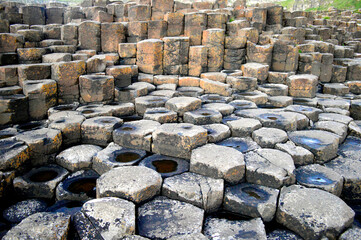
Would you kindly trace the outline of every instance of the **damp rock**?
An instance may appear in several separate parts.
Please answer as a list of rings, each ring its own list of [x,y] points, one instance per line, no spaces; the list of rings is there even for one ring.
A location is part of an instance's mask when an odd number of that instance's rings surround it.
[[[215,123],[217,124],[202,125],[203,128],[207,130],[207,137],[208,143],[213,143],[221,141],[229,137],[230,137],[231,133],[229,127],[223,124],[219,124]]]
[[[146,153],[144,150],[140,150],[125,148],[118,145],[112,142],[104,149],[100,151],[93,157],[92,163],[92,168],[100,175],[116,167],[135,165],[135,164],[145,157]]]
[[[223,195],[224,181],[221,179],[215,179],[194,173],[188,172],[182,174],[171,177],[165,179],[162,188],[162,195],[163,195],[169,198],[189,203],[203,209],[207,212],[213,212],[219,209],[222,203],[223,199]]]
[[[96,181],[99,176],[97,173],[91,170],[86,170],[88,171],[81,170],[70,175],[57,186],[56,191],[56,198],[59,202],[60,200],[81,201],[86,201],[96,197]]]
[[[7,208],[3,211],[3,218],[8,221],[12,223],[18,223],[22,221],[24,219],[33,214],[40,212],[45,212],[47,208],[47,204],[43,201],[39,199],[28,199],[30,200],[25,200],[17,203]]]
[[[28,131],[20,134],[15,137],[17,140],[25,142],[29,147],[30,156],[31,164],[35,166],[42,165],[48,163],[51,154],[55,153],[59,150],[62,143],[62,138],[60,130],[51,129],[47,128],[37,129],[39,130]]]
[[[97,180],[96,189],[97,194],[97,198],[104,197],[117,197],[122,198],[138,203],[145,201],[151,198],[160,193],[162,181],[161,175],[155,171],[149,168],[140,166],[126,166],[115,168],[105,173]]]
[[[189,162],[183,159],[166,156],[157,154],[144,158],[139,164],[139,166],[144,166],[154,170],[158,172],[163,178],[168,177],[169,177],[183,173],[189,171]]]
[[[296,146],[292,141],[288,141],[285,143],[277,143],[274,148],[285,152],[292,156],[294,163],[296,166],[300,166],[305,165],[312,164],[314,159],[314,155],[308,150],[302,147],[298,146]]]
[[[231,147],[243,153],[245,153],[260,148],[260,147],[257,143],[253,141],[253,139],[249,137],[242,138],[234,137],[230,137],[232,138],[228,138],[216,144],[219,145],[224,146]]]
[[[161,124],[155,121],[149,120],[140,120],[138,121],[128,122],[123,124],[122,126],[118,128],[113,131],[113,138],[115,143],[123,147],[134,149],[138,149],[147,151],[151,151],[152,134],[154,131],[160,128]]]
[[[24,142],[20,141],[18,141],[14,138],[8,138],[4,139],[0,139],[0,171],[7,171],[13,169],[18,169],[22,167],[22,165],[26,163],[30,157],[29,148]]]
[[[311,165],[303,166],[296,169],[296,177],[297,183],[305,186],[311,188],[318,188],[331,193],[337,196],[340,196],[342,191],[343,185],[343,177],[339,174],[329,168],[316,164]]]
[[[334,239],[345,229],[351,225],[353,221],[355,213],[348,205],[335,195],[319,189],[311,188],[307,188],[297,185],[282,188],[281,190],[276,217],[277,221],[291,230],[298,234],[305,239],[319,239],[323,237]]]
[[[34,168],[24,175],[15,178],[13,182],[14,188],[17,194],[21,196],[27,197],[29,198],[33,197],[38,198],[43,198],[50,199],[54,197],[55,191],[56,186],[68,175],[68,171],[61,167],[56,165],[49,165],[41,167],[37,168]]]
[[[344,180],[343,189],[341,194],[342,198],[348,201],[355,202],[361,201],[361,175],[360,171],[361,167],[361,163],[359,160],[355,160],[339,157],[325,164],[325,166],[336,172],[342,176]]]
[[[70,224],[70,215],[66,215],[61,213],[53,213],[42,212],[31,215],[19,223],[19,224],[14,227],[4,236],[3,240],[18,239],[66,239],[68,235]]]
[[[246,170],[246,178],[247,182],[261,185],[273,188],[279,188],[285,185],[290,185],[295,183],[295,177],[294,173],[295,168],[294,163],[292,157],[288,154],[278,150],[272,149],[258,149],[253,152],[249,152],[245,154]]]
[[[98,230],[100,235],[105,239],[118,239],[126,235],[133,234],[135,233],[135,205],[131,202],[121,199],[113,197],[106,197],[104,198],[91,200],[85,203],[82,208],[82,212],[91,222],[94,227]]]
[[[305,130],[303,131],[298,131],[292,132],[288,134],[290,140],[299,146],[306,148],[314,154],[316,163],[323,163],[328,161],[335,157],[336,157],[338,148],[339,141],[339,137],[332,133],[324,131],[318,130]]]
[[[241,119],[232,121],[228,121],[227,124],[229,127],[231,131],[232,135],[232,137],[247,137],[251,136],[252,132],[253,132],[262,127],[262,125],[259,120],[251,118],[243,118]]]
[[[153,137],[152,150],[155,153],[169,156],[182,158],[189,159],[191,156],[191,151],[195,148],[202,145],[206,144],[207,140],[207,130],[200,126],[192,125],[194,124],[182,123],[177,124],[175,123],[167,123],[169,124],[164,124],[156,129],[151,136]]]
[[[265,240],[267,239],[266,235],[265,226],[260,218],[256,218],[248,221],[238,220],[230,220],[210,217],[206,219],[204,227],[204,233],[208,238],[213,239],[254,239]]]
[[[278,143],[283,143],[287,141],[288,137],[286,132],[280,129],[274,128],[266,128],[264,127],[252,132],[252,137],[255,142],[259,145],[264,148],[274,148],[274,146]]]
[[[90,118],[84,121],[81,126],[82,138],[82,143],[92,144],[101,146],[105,147],[106,146],[113,141],[113,135],[112,137],[113,130],[121,126],[123,120],[116,117],[101,116],[97,117]]]
[[[100,147],[95,145],[83,144],[84,145],[80,145],[72,147],[71,147],[59,153],[56,157],[56,162],[61,166],[72,172],[74,172],[82,169],[91,168],[93,156],[97,154],[97,152],[101,151],[103,149]]]
[[[267,239],[270,240],[281,240],[279,239],[286,240],[304,240],[300,236],[291,231],[287,230],[281,230],[277,229],[267,234]]]
[[[261,217],[263,221],[268,222],[272,220],[276,212],[279,190],[259,185],[253,184],[244,183],[233,186],[227,187],[225,190],[225,194],[223,206],[225,210],[238,214],[254,218]]]
[[[235,149],[229,147],[212,144],[208,144],[192,151],[190,163],[190,171],[196,173],[210,177],[218,179],[223,179],[227,182],[234,184],[238,183],[244,178],[245,170],[245,166],[243,154]],[[223,161],[219,161],[219,159],[223,159]]]
[[[159,197],[142,205],[138,210],[138,226],[140,235],[153,239],[155,238],[160,239],[167,239],[175,235],[186,234],[201,233],[202,229],[204,210],[203,210],[188,203],[169,199],[165,197]]]
[[[338,155],[343,157],[355,160],[360,160],[361,144],[361,139],[356,137],[348,136],[346,139],[340,146],[338,150]]]

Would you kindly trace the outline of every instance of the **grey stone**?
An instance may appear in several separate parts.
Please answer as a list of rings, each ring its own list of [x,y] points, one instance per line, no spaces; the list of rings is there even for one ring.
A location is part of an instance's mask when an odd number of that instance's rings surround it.
[[[332,113],[323,113],[319,114],[319,121],[334,121],[346,124],[349,124],[353,119],[351,117],[343,115]]]
[[[145,151],[141,150],[130,149],[122,147],[112,142],[104,149],[100,151],[93,157],[92,162],[92,167],[97,173],[101,175],[115,167],[128,166],[138,163],[141,159],[145,157],[146,153]]]
[[[105,197],[107,198],[96,199],[86,202],[83,206],[81,210],[84,214],[91,222],[96,228],[104,239],[118,239],[126,235],[133,234],[135,233],[135,205],[131,202],[121,199],[113,197]]]
[[[138,203],[145,201],[151,198],[160,193],[162,181],[161,175],[152,169],[140,166],[125,166],[112,169],[101,176],[97,181],[96,192],[97,190],[97,197],[118,197],[122,198]]]
[[[54,197],[56,186],[68,175],[68,171],[61,167],[56,165],[48,165],[41,167],[32,169],[28,172],[22,176],[16,177],[13,182],[14,188],[17,194],[30,198],[32,197],[39,198],[43,198],[50,199]]]
[[[189,123],[197,125],[203,125],[207,124],[220,123],[222,120],[222,115],[219,111],[211,109],[203,108],[202,109],[198,109],[193,111],[185,112],[183,115],[183,120],[185,123]]]
[[[276,144],[286,142],[288,139],[287,133],[284,131],[280,129],[274,128],[268,128],[264,127],[259,129],[252,132],[252,137],[255,142],[259,145],[264,148],[274,148]]]
[[[181,240],[185,239],[202,240],[207,240],[208,238],[202,234],[200,233],[194,233],[190,234],[186,234],[180,235],[176,235],[170,238],[167,239],[169,240]]]
[[[100,176],[92,170],[81,170],[69,175],[66,179],[59,183],[56,189],[56,200],[59,201],[64,200],[84,202],[96,197],[96,179]]]
[[[29,152],[29,148],[25,143],[21,141],[17,141],[16,139],[12,137],[12,138],[1,139],[0,142],[0,171],[7,171],[7,170],[20,168],[23,164],[27,162],[30,156]]]
[[[18,223],[22,221],[24,219],[33,214],[46,211],[47,207],[47,205],[44,201],[37,199],[28,199],[30,200],[25,200],[17,203],[7,208],[3,211],[3,215],[4,219],[12,223]]]
[[[227,126],[223,124],[210,124],[208,125],[202,125],[203,128],[207,130],[207,137],[208,143],[213,143],[218,142],[231,136],[231,132],[228,126]]]
[[[101,146],[106,147],[113,139],[113,135],[112,137],[113,130],[118,128],[123,123],[122,119],[116,117],[106,116],[96,117],[90,118],[84,121],[81,126],[82,138],[82,143],[92,144]]]
[[[56,162],[61,166],[72,172],[87,168],[91,168],[92,163],[92,159],[97,153],[98,152],[102,150],[102,148],[98,146],[92,145],[82,144],[84,145],[80,145],[69,148],[59,153],[56,157]]]
[[[342,143],[346,137],[347,136],[348,126],[345,124],[339,122],[331,121],[319,121],[314,124],[314,129],[328,131],[335,134],[339,136],[339,142]]]
[[[208,144],[192,151],[190,163],[190,171],[196,173],[210,177],[218,179],[223,179],[227,182],[234,184],[238,183],[244,178],[245,170],[245,166],[243,154],[235,149],[229,147],[221,146],[213,144]],[[219,161],[221,159],[224,161]]]
[[[298,183],[307,187],[312,188],[318,188],[322,190],[327,191],[337,196],[340,196],[342,191],[343,185],[343,177],[339,174],[331,169],[317,164],[313,164],[301,167],[296,169],[296,179]]]
[[[167,123],[159,127],[153,132],[152,137],[153,142],[152,147],[152,151],[159,154],[181,158],[190,159],[192,149],[202,145],[206,144],[207,140],[207,130],[199,126],[194,125],[185,123],[175,124],[177,123]]]
[[[65,239],[67,238],[70,225],[70,215],[66,215],[62,213],[52,213],[42,212],[31,215],[14,227],[4,236],[3,240],[18,239],[60,239]]]
[[[224,201],[223,205],[225,210],[238,214],[254,218],[261,217],[263,221],[268,222],[272,220],[276,212],[279,190],[259,185],[253,184],[244,183],[226,188],[225,192]]]
[[[338,135],[329,132],[318,130],[305,130],[303,131],[298,131],[292,132],[288,134],[290,140],[296,144],[305,148],[312,152],[314,154],[316,163],[322,163],[328,161],[333,158],[336,157],[338,148],[339,140]]]
[[[357,137],[350,136],[346,138],[346,139],[340,146],[338,150],[338,155],[343,157],[344,158],[356,160],[361,160],[360,151],[361,153],[361,139]]]
[[[294,173],[295,168],[294,163],[292,157],[288,154],[278,150],[272,149],[257,149],[256,151],[245,154],[246,170],[246,176],[247,182],[257,184],[274,188],[279,188],[285,185],[290,185],[295,183],[295,177]]]
[[[344,181],[342,193],[341,195],[343,199],[348,200],[346,201],[356,202],[361,200],[361,175],[360,171],[361,167],[361,163],[359,160],[355,160],[339,157],[325,164],[325,166],[331,169],[339,174],[343,177]]]
[[[359,227],[354,226],[348,229],[343,233],[340,235],[339,240],[358,240],[361,235],[361,228]]]
[[[318,117],[321,112],[322,114],[322,110],[319,109],[314,107],[309,106],[297,105],[291,105],[285,108],[286,112],[287,111],[295,112],[303,114],[307,117],[314,122],[318,121]]]
[[[148,108],[153,108],[164,107],[166,102],[170,99],[168,97],[156,96],[145,96],[141,97],[135,98],[135,105],[136,111],[139,115],[143,115],[147,109]]]
[[[212,218],[210,217],[206,219],[204,229],[204,233],[208,238],[213,239],[219,239],[223,240],[230,239],[237,239],[241,240],[246,239],[252,239],[265,240],[267,239],[266,235],[265,226],[260,218],[253,219],[248,221],[236,221],[224,219]]]
[[[262,125],[259,120],[251,118],[243,118],[241,119],[232,121],[228,121],[227,124],[229,127],[231,131],[232,135],[232,137],[247,137],[251,135],[254,131],[262,127]]]
[[[149,108],[144,112],[144,116],[143,119],[147,120],[151,120],[156,121],[162,124],[165,123],[173,123],[177,122],[178,116],[176,112],[170,110],[163,107],[160,107],[156,108]]]
[[[147,167],[156,171],[164,178],[169,177],[183,173],[189,171],[189,161],[183,159],[172,157],[156,154],[153,155],[148,157],[147,157],[140,162],[138,166],[142,166]]]
[[[260,146],[249,137],[244,138],[232,137],[226,139],[216,144],[223,146],[231,147],[243,153],[245,153],[260,148]]]
[[[151,151],[152,134],[155,130],[159,129],[161,124],[155,121],[149,120],[140,120],[138,121],[128,122],[123,124],[122,127],[118,128],[113,131],[113,138],[115,143],[121,146],[129,148]]]
[[[181,202],[176,200],[172,200],[165,197],[159,197],[141,206],[138,210],[138,226],[140,235],[153,239],[167,239],[175,235],[186,234],[201,233],[203,220],[204,210],[203,210],[188,203]]]
[[[279,230],[277,229],[271,232],[267,235],[267,240],[304,240],[300,236],[296,234],[291,231],[287,230]]]
[[[203,104],[202,107],[203,108],[211,109],[219,111],[223,116],[229,115],[232,114],[235,108],[232,105],[224,103],[206,103],[208,104]]]
[[[285,143],[277,143],[275,146],[276,149],[283,151],[287,153],[292,156],[295,165],[298,166],[306,165],[311,164],[313,163],[314,157],[312,153],[308,150],[302,147],[298,146],[296,146],[292,141],[288,141]]]
[[[217,211],[220,207],[222,203],[223,199],[223,193],[224,183],[222,179],[215,179],[201,175],[193,173],[188,172],[182,174],[171,177],[165,179],[162,188],[162,195],[172,199],[179,200],[185,202],[190,203],[198,207],[203,209],[207,212],[212,212]]]
[[[303,186],[294,185],[292,186],[282,188],[279,201],[276,217],[277,221],[306,239],[319,239],[323,237],[327,237],[334,240],[343,230],[351,225],[355,215],[354,211],[339,198],[332,194],[318,189],[301,187]]]
[[[184,116],[182,115],[186,112],[195,110],[201,107],[201,100],[197,98],[191,97],[174,97],[176,98],[172,98],[165,103],[165,106],[166,108],[171,110],[177,112],[179,116]]]

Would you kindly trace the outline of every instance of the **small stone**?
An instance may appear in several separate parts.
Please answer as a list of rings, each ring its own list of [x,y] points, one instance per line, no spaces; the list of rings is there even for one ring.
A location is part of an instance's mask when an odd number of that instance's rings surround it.
[[[59,240],[67,238],[70,225],[70,215],[66,215],[62,213],[53,213],[41,212],[29,216],[20,223],[14,227],[4,236],[3,240],[18,239],[57,239]]]
[[[85,216],[91,220],[92,225],[94,225],[104,239],[118,239],[126,235],[135,233],[135,205],[131,202],[121,199],[113,197],[105,197],[105,198],[90,200],[84,204],[81,211],[83,212]]]
[[[97,190],[97,198],[104,197],[118,197],[122,198],[138,203],[145,201],[151,198],[160,193],[162,181],[160,174],[153,170],[149,168],[137,166],[125,166],[121,167],[115,168],[103,174],[97,181],[96,192]]]
[[[249,152],[245,154],[246,170],[246,176],[247,182],[261,185],[274,188],[279,188],[285,185],[290,185],[295,183],[295,177],[294,173],[295,168],[293,160],[291,156],[281,151],[272,149],[258,149],[253,152]]]
[[[92,164],[92,159],[97,153],[98,152],[102,150],[102,148],[98,146],[93,145],[89,145],[83,144],[85,145],[80,145],[69,148],[63,151],[56,156],[56,162],[61,166],[72,172],[80,170],[86,168],[90,168]]]
[[[267,239],[266,234],[265,226],[260,218],[253,219],[248,221],[237,221],[224,219],[212,218],[210,217],[206,219],[204,229],[204,233],[208,238],[213,239],[237,239],[241,240],[246,239],[252,239],[265,240]]]
[[[262,125],[259,120],[251,118],[243,118],[238,120],[232,121],[228,121],[227,124],[230,128],[232,135],[232,137],[246,137],[250,136],[253,132],[262,127]]]
[[[255,142],[259,145],[264,148],[274,148],[276,144],[286,142],[288,139],[287,133],[285,131],[275,128],[261,128],[252,132],[252,137]]]
[[[342,191],[343,185],[343,177],[339,174],[329,168],[316,164],[312,164],[306,166],[300,167],[296,169],[296,179],[298,183],[307,187],[312,188],[318,188],[331,193],[337,196],[340,196]]]
[[[322,237],[327,237],[333,239],[337,237],[343,230],[352,224],[355,214],[353,210],[348,206],[338,197],[325,191],[313,188],[307,188],[296,185],[282,188],[276,215],[277,221],[306,239],[319,239]]]
[[[223,179],[227,182],[234,184],[238,183],[244,178],[245,168],[244,159],[243,154],[235,149],[228,147],[211,144],[207,144],[192,151],[192,154],[190,162],[190,171],[193,172],[210,177],[218,179]],[[223,159],[223,161],[219,161],[219,159]],[[225,159],[224,156],[228,156]]]
[[[222,203],[223,199],[223,191],[224,183],[222,179],[215,179],[197,174],[189,172],[171,177],[165,179],[162,188],[162,195],[172,199],[178,200],[192,204],[198,207],[203,209],[207,212],[212,212],[217,211],[220,207]]]
[[[302,147],[298,146],[296,146],[292,141],[288,141],[285,143],[277,143],[275,146],[276,149],[283,151],[287,153],[292,156],[293,159],[296,166],[299,166],[311,164],[313,163],[314,157],[312,153],[308,150]]]
[[[139,234],[152,239],[167,239],[173,236],[178,235],[201,233],[202,229],[204,210],[203,210],[188,203],[181,202],[176,200],[172,200],[165,197],[159,197],[139,207],[138,212],[138,222]]]
[[[289,139],[297,145],[301,146],[307,149],[313,153],[315,157],[315,163],[322,163],[328,161],[333,158],[336,157],[338,148],[339,141],[339,137],[335,134],[324,131],[318,130],[305,130],[303,131],[297,131],[289,133]]]
[[[264,186],[253,184],[243,183],[234,186],[228,187],[225,189],[224,206],[223,204],[225,210],[238,214],[255,218],[261,217],[263,221],[268,222],[272,220],[276,212],[277,202],[279,191],[278,189],[269,188]]]

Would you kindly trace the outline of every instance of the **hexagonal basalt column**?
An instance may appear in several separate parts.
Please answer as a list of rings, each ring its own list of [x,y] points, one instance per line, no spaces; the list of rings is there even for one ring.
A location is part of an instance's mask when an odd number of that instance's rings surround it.
[[[172,236],[182,234],[201,233],[203,220],[204,210],[203,210],[188,203],[181,202],[176,200],[172,200],[165,197],[159,197],[141,206],[138,211],[138,223],[140,235],[155,239],[168,239]]]
[[[298,131],[289,133],[289,139],[297,145],[301,146],[307,149],[312,152],[315,156],[315,163],[323,163],[337,156],[337,153],[339,141],[339,137],[332,133],[324,131],[318,130],[306,130],[304,131]]]
[[[171,110],[177,112],[181,117],[186,112],[195,110],[201,107],[201,100],[197,98],[191,97],[175,97],[173,98],[172,98],[165,103],[165,107]]]
[[[314,75],[308,74],[300,74],[302,75],[297,75],[289,76],[287,80],[287,84],[289,88],[289,95],[295,97],[304,97],[311,98],[315,97],[317,89],[318,79],[318,77]]]
[[[103,146],[107,146],[108,143],[112,142],[113,138],[112,134],[114,129],[118,128],[123,122],[122,119],[114,117],[109,116],[99,116],[101,117],[96,117],[88,119],[83,122],[81,127],[82,135],[82,142],[85,143],[98,145]]]
[[[149,120],[140,120],[126,123],[122,125],[123,126],[113,131],[113,136],[114,142],[121,146],[135,149],[139,149],[149,151],[151,151],[152,133],[157,129],[159,130],[161,124],[155,121]]]
[[[29,172],[22,176],[15,178],[13,182],[15,191],[20,195],[31,198],[45,198],[50,199],[54,197],[56,186],[68,175],[68,171],[63,168],[56,165],[49,165],[42,167],[33,169]]]
[[[160,174],[150,168],[138,166],[126,166],[122,167],[115,168],[103,174],[97,181],[96,189],[97,193],[97,198],[106,197],[117,197],[122,198],[138,203],[143,202],[151,198],[160,193],[162,181]]]
[[[207,140],[207,130],[201,127],[190,124],[182,123],[180,124],[171,123],[167,124],[164,124],[158,128],[153,132],[153,137],[152,152],[181,158],[190,159],[192,149],[202,145],[206,144]]]
[[[223,179],[227,182],[234,184],[238,183],[244,178],[245,170],[245,164],[243,154],[235,149],[228,147],[211,144],[206,145],[192,151],[190,163],[190,171],[193,172],[210,177],[219,179]],[[220,162],[219,159],[224,159]],[[225,159],[224,156],[228,156]]]
[[[145,73],[156,74],[163,74],[163,41],[158,39],[151,39],[147,40],[141,41],[137,43],[137,64],[139,68],[139,70]]]
[[[114,77],[112,76],[92,75],[83,75],[79,77],[79,85],[81,101],[84,102],[88,103],[101,102],[109,102],[113,100],[114,96]]]

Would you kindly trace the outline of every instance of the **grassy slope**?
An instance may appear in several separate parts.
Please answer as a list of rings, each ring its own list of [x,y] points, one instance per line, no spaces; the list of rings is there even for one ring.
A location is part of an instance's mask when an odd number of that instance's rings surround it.
[[[315,10],[327,10],[327,8],[332,7],[334,7],[338,9],[356,9],[356,10],[361,8],[361,1],[359,0],[333,0],[333,3],[328,5],[325,5],[319,8],[307,9],[308,11]],[[288,9],[292,9],[293,3],[294,5],[294,0],[286,0],[279,2],[280,5]]]

